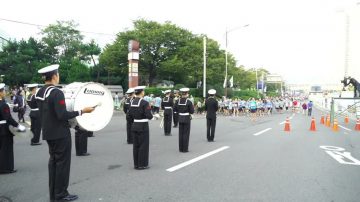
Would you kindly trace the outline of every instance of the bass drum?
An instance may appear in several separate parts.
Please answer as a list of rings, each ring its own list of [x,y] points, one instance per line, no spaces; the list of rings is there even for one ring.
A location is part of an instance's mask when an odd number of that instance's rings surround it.
[[[74,128],[77,124],[81,128],[88,131],[98,131],[104,128],[110,121],[112,117],[114,108],[113,99],[110,91],[102,84],[90,82],[84,83],[79,82],[75,82],[65,86],[63,89],[62,88],[65,97],[66,107],[68,111],[78,111],[86,107],[91,107],[96,106],[95,110],[91,113],[87,113],[70,120],[69,121],[70,125]]]

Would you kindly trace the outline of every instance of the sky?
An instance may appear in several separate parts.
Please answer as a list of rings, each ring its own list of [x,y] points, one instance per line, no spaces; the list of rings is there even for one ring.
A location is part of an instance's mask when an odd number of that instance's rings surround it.
[[[344,77],[345,60],[346,16],[350,18],[349,35],[348,75],[360,79],[360,4],[357,4],[360,0],[267,0],[210,0],[206,1],[194,0],[144,0],[130,1],[108,0],[97,1],[91,0],[84,1],[64,0],[3,0],[0,4],[0,18],[26,22],[43,25],[54,23],[58,20],[73,20],[79,24],[79,29],[83,31],[105,33],[110,35],[83,33],[87,40],[94,39],[103,47],[114,40],[116,33],[132,28],[132,21],[141,18],[162,22],[169,21],[196,34],[204,34],[220,43],[225,50],[225,36],[226,30],[231,30],[228,34],[228,51],[234,55],[238,65],[243,65],[247,68],[264,68],[275,74],[280,74],[290,84],[334,84]],[[0,20],[0,32],[17,39],[32,37],[39,38],[40,27],[17,24]]]

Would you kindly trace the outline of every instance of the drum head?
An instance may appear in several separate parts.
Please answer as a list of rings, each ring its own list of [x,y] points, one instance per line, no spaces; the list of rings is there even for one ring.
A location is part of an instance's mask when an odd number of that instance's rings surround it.
[[[80,88],[76,96],[73,107],[74,111],[80,110],[86,107],[90,107],[97,106],[92,113],[83,114],[82,116],[77,116],[76,119],[77,122],[80,127],[88,131],[98,131],[104,128],[110,121],[112,117],[113,113],[114,104],[113,103],[113,99],[111,93],[104,85],[96,83],[84,83]]]

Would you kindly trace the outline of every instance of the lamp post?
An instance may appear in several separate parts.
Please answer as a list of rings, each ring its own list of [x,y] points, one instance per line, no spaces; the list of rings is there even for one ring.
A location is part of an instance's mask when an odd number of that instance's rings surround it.
[[[225,97],[227,97],[227,84],[228,70],[227,72],[228,68],[228,33],[232,32],[239,29],[244,28],[249,26],[249,24],[248,24],[241,26],[230,29],[231,30],[226,29],[225,37],[226,39],[225,46],[226,44],[225,53]]]

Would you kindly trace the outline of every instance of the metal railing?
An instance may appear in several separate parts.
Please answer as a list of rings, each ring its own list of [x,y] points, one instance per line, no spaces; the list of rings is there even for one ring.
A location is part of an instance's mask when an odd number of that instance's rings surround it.
[[[360,118],[360,98],[332,98],[331,102],[330,119],[331,123],[333,123],[335,118],[342,117],[349,114],[354,113],[356,118]],[[343,110],[338,112],[335,112],[335,100],[354,100],[354,103],[346,107],[347,108]]]

